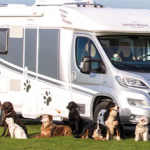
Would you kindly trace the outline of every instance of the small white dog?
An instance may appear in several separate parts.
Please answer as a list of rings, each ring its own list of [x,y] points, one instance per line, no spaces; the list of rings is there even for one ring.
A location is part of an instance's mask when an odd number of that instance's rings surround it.
[[[150,136],[148,132],[148,122],[149,122],[147,118],[145,117],[141,117],[138,124],[136,125],[135,134],[135,141],[143,140],[144,141],[148,141],[150,138]]]
[[[27,137],[24,131],[18,124],[14,123],[14,121],[12,117],[8,118],[6,118],[6,122],[8,125],[9,131],[12,139],[14,137],[18,139],[27,139]]]

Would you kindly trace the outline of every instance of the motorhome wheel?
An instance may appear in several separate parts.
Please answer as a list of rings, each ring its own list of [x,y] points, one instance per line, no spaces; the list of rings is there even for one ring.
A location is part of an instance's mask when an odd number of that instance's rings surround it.
[[[105,102],[101,102],[103,103],[98,104],[94,112],[94,121],[95,123],[99,123],[104,125],[104,114],[106,110],[106,106],[109,104]]]

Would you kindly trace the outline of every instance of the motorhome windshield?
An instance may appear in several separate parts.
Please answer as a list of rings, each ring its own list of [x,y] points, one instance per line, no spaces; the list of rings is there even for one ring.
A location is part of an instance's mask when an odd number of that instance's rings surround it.
[[[146,72],[150,72],[150,36],[131,35],[120,36],[117,35],[113,36],[98,36],[98,39],[107,55],[111,61],[113,65],[117,68],[122,70],[139,71]]]

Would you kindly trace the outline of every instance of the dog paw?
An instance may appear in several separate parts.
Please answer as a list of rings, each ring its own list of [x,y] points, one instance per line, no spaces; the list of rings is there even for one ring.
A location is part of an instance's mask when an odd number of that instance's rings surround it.
[[[37,136],[34,136],[34,138],[39,138],[39,135],[35,135]]]
[[[46,90],[45,94],[46,95],[42,97],[44,98],[44,102],[48,107],[49,105],[49,104],[52,100],[50,93],[51,92],[47,92]]]
[[[118,141],[120,141],[121,139],[118,135],[116,139]]]
[[[26,83],[24,83],[24,91],[25,89],[28,93],[31,87],[30,82],[31,81],[26,80]]]
[[[104,137],[103,136],[102,141],[105,141],[107,139]]]
[[[106,140],[109,140],[109,134],[106,134]]]

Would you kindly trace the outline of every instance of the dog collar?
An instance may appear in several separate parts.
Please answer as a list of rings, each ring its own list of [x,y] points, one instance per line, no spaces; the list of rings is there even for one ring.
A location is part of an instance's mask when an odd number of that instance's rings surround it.
[[[14,126],[15,126],[14,131],[17,127],[14,125],[8,127],[11,128]]]

